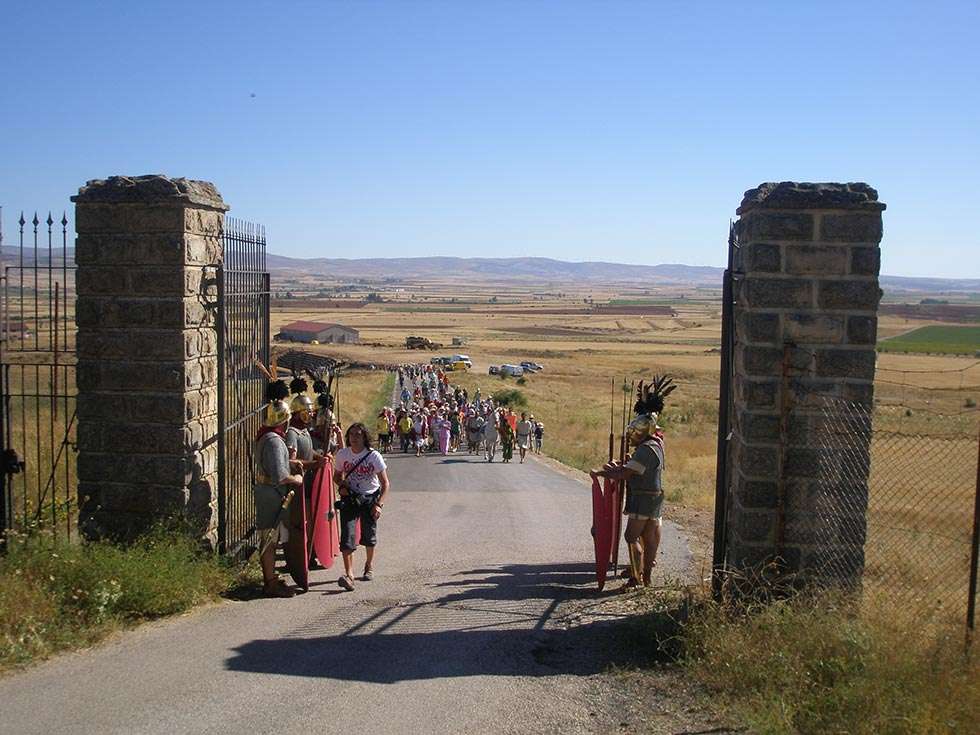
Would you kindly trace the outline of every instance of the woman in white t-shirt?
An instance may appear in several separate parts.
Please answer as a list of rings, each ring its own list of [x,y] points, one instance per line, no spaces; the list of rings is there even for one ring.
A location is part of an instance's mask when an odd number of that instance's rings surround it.
[[[369,581],[373,579],[373,564],[375,548],[377,543],[377,522],[381,515],[389,488],[386,464],[381,454],[370,446],[370,438],[366,427],[358,422],[348,428],[346,434],[346,446],[338,450],[335,460],[334,479],[338,486],[342,501],[340,510],[341,544],[345,574],[337,581],[341,587],[349,591],[354,590],[353,565],[353,555],[358,545],[357,527],[360,523],[360,544],[366,548],[366,560],[362,580]]]

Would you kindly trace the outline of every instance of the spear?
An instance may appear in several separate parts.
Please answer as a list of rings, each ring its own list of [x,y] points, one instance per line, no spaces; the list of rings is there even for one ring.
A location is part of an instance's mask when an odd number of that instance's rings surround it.
[[[611,376],[611,388],[610,411],[610,427],[608,443],[608,461],[612,462],[614,455],[614,418],[615,398],[614,394],[615,388],[615,378]]]
[[[629,398],[632,394],[633,390],[633,386],[632,381],[628,392],[627,389],[625,378],[624,379],[622,389],[623,395],[623,399],[621,419],[620,452],[620,461],[625,463],[626,445],[626,438],[625,434],[627,425],[627,410]]]
[[[340,379],[341,375],[339,371],[336,376],[335,405],[335,419],[338,426],[342,428],[340,409]]]

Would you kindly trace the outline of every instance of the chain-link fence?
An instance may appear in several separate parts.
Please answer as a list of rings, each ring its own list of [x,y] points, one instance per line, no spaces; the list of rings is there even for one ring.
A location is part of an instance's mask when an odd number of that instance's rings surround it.
[[[814,528],[821,550],[815,571],[825,578],[858,582],[863,597],[923,619],[947,619],[963,624],[971,597],[976,598],[975,580],[971,583],[971,561],[976,556],[974,515],[976,511],[978,439],[955,428],[948,434],[930,427],[928,434],[879,428],[872,407],[828,397],[822,405],[822,418],[814,439],[821,455],[817,474]]]

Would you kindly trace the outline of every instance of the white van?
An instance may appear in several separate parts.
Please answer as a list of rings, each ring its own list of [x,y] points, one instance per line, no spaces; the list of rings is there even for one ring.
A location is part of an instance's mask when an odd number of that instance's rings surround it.
[[[514,377],[519,377],[524,375],[524,370],[520,365],[505,364],[500,366],[499,373],[503,375]]]

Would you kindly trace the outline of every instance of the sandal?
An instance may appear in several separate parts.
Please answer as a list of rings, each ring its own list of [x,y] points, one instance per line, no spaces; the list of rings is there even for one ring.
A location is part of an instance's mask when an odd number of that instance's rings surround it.
[[[263,584],[263,596],[270,598],[290,598],[294,596],[295,592],[284,584],[282,581],[277,579],[270,584]]]
[[[353,579],[351,577],[344,575],[339,578],[338,583],[340,587],[348,591],[353,591],[354,589]]]
[[[361,578],[364,581],[373,581],[373,569],[369,568],[365,568],[364,572]]]

